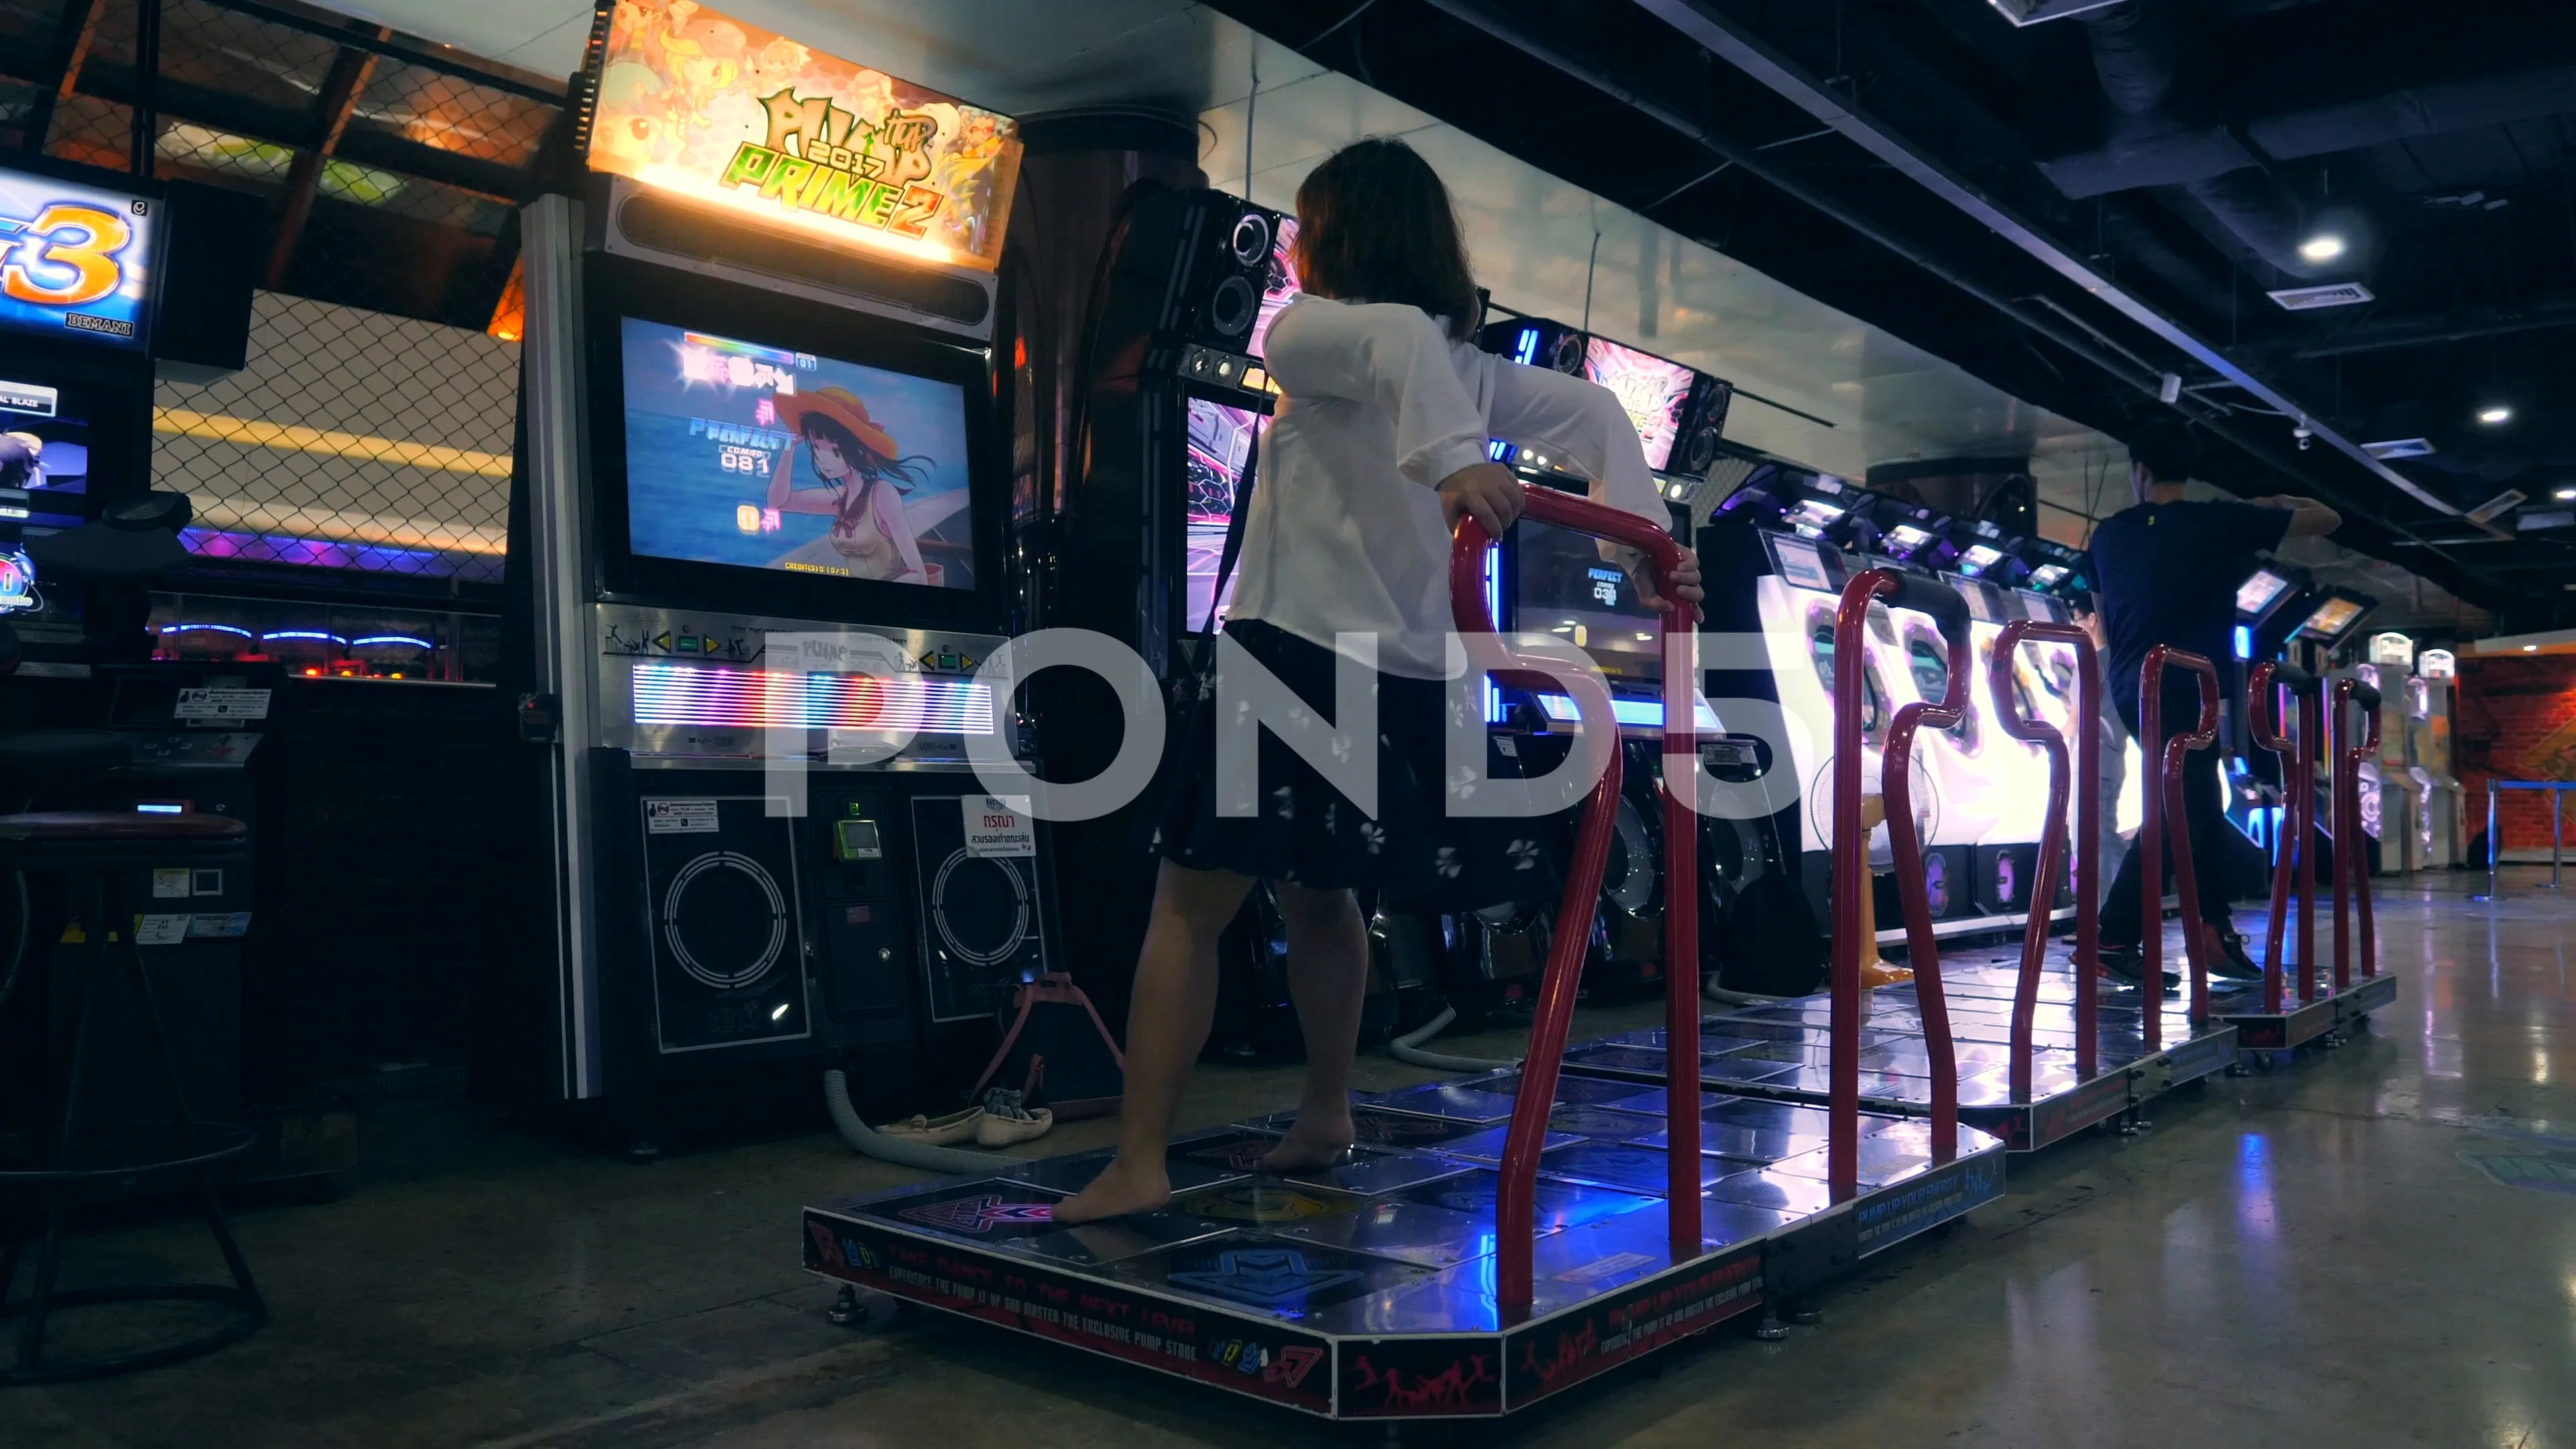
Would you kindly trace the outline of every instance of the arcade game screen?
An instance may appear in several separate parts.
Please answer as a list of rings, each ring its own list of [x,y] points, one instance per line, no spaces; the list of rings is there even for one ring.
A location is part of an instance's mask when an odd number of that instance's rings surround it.
[[[2330,598],[2316,608],[2301,625],[2300,632],[2321,640],[2331,641],[2349,629],[2362,612],[2362,605],[2356,601],[2340,598]]]
[[[2266,570],[2259,570],[2240,585],[2235,597],[2235,608],[2240,615],[2260,615],[2291,586],[2288,577]]]
[[[28,523],[41,528],[71,527],[85,521],[89,474],[89,398],[79,389],[0,375],[0,488],[21,489],[30,492]]]
[[[1254,413],[1194,397],[1187,403],[1187,496],[1185,504],[1186,606],[1185,628],[1196,630],[1207,621],[1232,512],[1257,419]],[[1236,579],[1227,579],[1217,621],[1233,596]]]
[[[1660,679],[1659,616],[1639,603],[1635,585],[1619,567],[1602,559],[1593,538],[1525,521],[1517,529],[1515,628],[1528,633],[1552,633],[1589,652],[1610,677],[1631,680]]]
[[[639,555],[692,562],[962,589],[975,588],[978,569],[971,524],[965,392],[960,385],[627,317],[622,322],[630,550]]]
[[[1583,376],[1617,396],[1638,432],[1649,469],[1666,471],[1683,423],[1683,415],[1696,374],[1689,368],[1594,335],[1585,342]]]

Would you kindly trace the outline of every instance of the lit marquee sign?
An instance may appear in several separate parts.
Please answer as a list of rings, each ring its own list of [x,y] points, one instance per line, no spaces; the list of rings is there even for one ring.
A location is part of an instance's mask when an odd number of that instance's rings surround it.
[[[838,58],[685,0],[621,0],[614,10],[587,153],[588,165],[749,215],[928,260],[991,270],[998,264],[1021,148],[1014,120]]]
[[[23,172],[0,169],[0,328],[52,336],[69,335],[128,350],[145,346],[151,298],[151,266],[159,216],[158,203],[146,198]]]

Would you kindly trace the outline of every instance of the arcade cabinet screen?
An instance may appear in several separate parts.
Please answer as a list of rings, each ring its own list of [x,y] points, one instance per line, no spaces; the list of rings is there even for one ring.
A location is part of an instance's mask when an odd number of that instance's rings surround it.
[[[1981,575],[2003,559],[2002,551],[1986,544],[1980,543],[1969,546],[1962,555],[1958,568],[1961,573],[1972,576]]]
[[[1817,549],[1811,544],[1800,541],[1774,538],[1772,552],[1780,576],[1793,587],[1831,593],[1836,586],[1824,567]]]
[[[121,350],[139,350],[146,345],[151,298],[150,265],[159,217],[154,201],[85,185],[0,169],[0,260],[5,260],[6,286],[0,289],[0,328],[58,338],[68,336]]]
[[[1930,546],[1935,541],[1930,533],[1912,524],[1899,523],[1887,532],[1885,540],[1891,551],[1901,558],[1912,558]]]
[[[2301,625],[2301,632],[2322,640],[2332,640],[2350,628],[2362,612],[2362,604],[2348,599],[2330,598],[2315,609]]]
[[[25,490],[29,496],[23,521],[39,527],[65,528],[85,521],[89,474],[89,399],[82,389],[0,376],[0,488]]]
[[[1187,495],[1185,509],[1186,586],[1184,628],[1194,630],[1207,622],[1212,601],[1218,603],[1220,624],[1237,580],[1228,578],[1222,600],[1216,600],[1215,587],[1225,541],[1257,419],[1253,413],[1194,397],[1187,405]]]
[[[2030,577],[2030,583],[2037,589],[2051,589],[2065,581],[2070,571],[2066,566],[2055,564],[2042,564],[2033,568]],[[2240,608],[2242,599],[2240,593]]]
[[[965,392],[959,385],[632,318],[622,319],[630,547],[634,554],[681,561],[962,589],[975,588],[978,568],[971,527]]]
[[[1616,394],[1638,432],[1649,469],[1660,472],[1668,467],[1695,375],[1689,368],[1596,336],[1586,339],[1583,377]]]
[[[1640,604],[1635,585],[1617,565],[1603,560],[1596,542],[1590,537],[1525,521],[1517,529],[1515,628],[1528,633],[1551,633],[1589,652],[1613,678],[1660,679],[1659,615]]]
[[[2259,570],[2238,587],[2235,598],[2236,611],[2241,615],[2252,616],[2260,615],[2276,601],[2291,585],[2288,578],[2268,570]]]

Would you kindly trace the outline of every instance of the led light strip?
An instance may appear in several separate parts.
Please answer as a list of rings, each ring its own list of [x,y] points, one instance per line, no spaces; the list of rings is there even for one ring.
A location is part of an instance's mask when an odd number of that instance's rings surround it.
[[[991,686],[966,679],[787,673],[682,665],[656,661],[632,664],[633,719],[636,724],[758,728],[828,728],[918,732],[955,735],[988,734],[995,730]]]

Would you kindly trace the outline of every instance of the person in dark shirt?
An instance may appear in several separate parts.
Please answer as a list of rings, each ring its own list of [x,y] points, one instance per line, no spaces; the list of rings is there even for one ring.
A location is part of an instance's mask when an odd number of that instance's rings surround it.
[[[2197,443],[2178,418],[2159,418],[2143,426],[2131,441],[2131,483],[2139,504],[2099,523],[2090,542],[2102,617],[2108,690],[2126,727],[2143,744],[2140,710],[2141,670],[2149,649],[2160,644],[2222,664],[2231,657],[2235,590],[2256,565],[2256,555],[2291,537],[2322,536],[2340,525],[2338,513],[2310,499],[2280,495],[2244,501],[2184,501],[2183,484],[2197,462]],[[2193,857],[2200,869],[2201,918],[2216,926],[2221,950],[2216,974],[2243,979],[2261,976],[2232,927],[2227,892],[2216,876],[2225,827],[2218,769],[2218,748],[2188,752],[2184,775],[2185,809]],[[2100,918],[2100,965],[2112,977],[2136,985],[2142,978],[2141,936],[2146,921],[2161,919],[2161,910],[2142,900],[2143,853],[2133,847],[2123,859]],[[2167,736],[2196,724],[2199,693],[2196,675],[2169,669],[2160,692],[2161,725]],[[2158,761],[2147,760],[2142,788],[2160,787]]]

